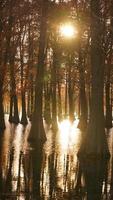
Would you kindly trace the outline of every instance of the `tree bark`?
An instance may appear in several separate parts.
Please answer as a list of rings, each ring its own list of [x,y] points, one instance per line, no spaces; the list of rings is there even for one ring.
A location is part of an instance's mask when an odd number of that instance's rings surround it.
[[[53,130],[56,130],[57,128],[57,101],[56,88],[57,82],[56,78],[57,74],[56,76],[57,70],[58,60],[57,60],[58,58],[57,53],[57,49],[56,44],[54,44],[53,53],[53,59],[52,74],[52,126]]]
[[[110,96],[110,89],[111,91],[110,82],[110,73],[111,75],[110,71],[111,73],[111,68],[110,64],[107,65],[107,69],[106,80],[107,78],[105,87],[106,97],[106,110],[105,123],[105,127],[109,129],[112,128],[112,108]]]
[[[11,92],[10,97],[10,111],[9,118],[9,122],[17,124],[19,123],[19,118],[18,105],[18,101],[16,91],[16,84],[14,74],[14,55],[12,60],[11,58],[11,54],[10,56],[10,77],[11,81],[10,85],[11,89],[10,94]]]
[[[80,120],[78,126],[83,132],[86,128],[87,126],[87,117],[88,113],[87,104],[86,94],[85,87],[85,71],[84,67],[85,67],[83,62],[84,62],[82,57],[81,50],[80,48],[79,51],[79,71],[80,85],[80,89],[79,93],[80,97]]]
[[[34,146],[40,144],[38,145],[43,145],[43,144],[46,140],[46,136],[43,123],[43,115],[42,111],[43,101],[43,89],[44,71],[44,64],[45,54],[46,36],[47,14],[48,2],[44,0],[43,0],[42,5],[41,21],[40,30],[39,46],[38,63],[37,74],[36,78],[35,95],[35,104],[33,116],[32,120],[32,124],[30,132],[28,139]]]
[[[105,134],[104,117],[103,102],[103,98],[104,78],[104,64],[103,59],[104,61],[102,46],[102,23],[100,19],[100,6],[101,4],[99,0],[91,0],[91,72],[92,78],[91,87],[92,85],[91,94],[91,106],[90,119],[89,121],[87,133],[85,138],[84,138],[78,155],[94,157],[96,156],[103,157],[109,156],[109,153],[107,141]]]

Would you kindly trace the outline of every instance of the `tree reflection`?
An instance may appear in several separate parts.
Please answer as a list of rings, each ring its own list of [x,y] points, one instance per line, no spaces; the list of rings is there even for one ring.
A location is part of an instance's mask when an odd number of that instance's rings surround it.
[[[77,183],[75,189],[75,195],[80,197],[82,194],[82,198],[78,198],[81,199],[86,196],[86,199],[89,200],[98,200],[103,199],[103,198],[107,200],[107,186],[108,168],[108,160],[95,158],[93,157],[92,159],[91,157],[83,160],[81,160],[79,162],[79,167],[77,179]]]
[[[2,168],[2,142],[3,140],[1,138],[0,145],[0,197],[1,199],[3,188],[3,181]]]
[[[110,200],[112,200],[113,198],[113,155],[112,157],[112,163],[111,176],[110,189]]]
[[[49,183],[50,181],[49,186],[49,194],[51,200],[54,195],[57,187],[57,154],[56,156],[54,152],[49,156],[48,160],[49,170]]]
[[[47,200],[45,199],[56,200],[58,199],[63,200],[113,200],[113,158],[110,159],[110,161],[101,159],[93,156],[80,158],[77,160],[76,154],[79,147],[79,142],[77,143],[78,138],[77,133],[73,132],[71,133],[73,137],[69,137],[69,145],[64,146],[65,141],[61,140],[60,133],[47,132],[48,140],[44,148],[42,144],[38,142],[33,148],[27,144],[25,146],[26,141],[24,139],[26,132],[23,128],[23,126],[18,125],[17,129],[11,126],[10,127],[10,131],[4,133],[3,144],[1,140],[0,147],[0,199],[3,200],[9,199],[22,200]],[[109,139],[110,150],[112,153],[112,137],[110,134]],[[66,141],[68,142],[66,139],[66,135],[64,135]],[[76,134],[74,138],[74,133]]]

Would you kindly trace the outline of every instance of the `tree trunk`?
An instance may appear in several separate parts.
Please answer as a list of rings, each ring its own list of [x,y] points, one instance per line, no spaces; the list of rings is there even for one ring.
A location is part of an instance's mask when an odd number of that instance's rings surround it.
[[[109,129],[112,128],[112,109],[111,105],[110,92],[110,88],[111,90],[110,85],[110,72],[111,70],[110,69],[111,67],[109,63],[107,66],[107,75],[106,80],[107,78],[105,87],[106,95],[106,110],[105,123],[105,127]]]
[[[89,121],[87,133],[85,138],[84,138],[78,155],[85,156],[90,156],[90,157],[94,156],[104,157],[109,156],[109,153],[108,146],[105,134],[104,121],[103,101],[103,97],[104,77],[104,67],[102,45],[101,47],[102,41],[102,25],[100,19],[100,5],[101,5],[99,0],[92,0],[91,3],[91,70],[92,80],[91,84],[92,88],[91,93],[91,106],[90,119]]]
[[[71,66],[70,66],[69,67],[68,82],[68,90],[69,104],[69,118],[72,123],[74,120],[74,88],[73,83],[74,85],[73,80],[72,78],[71,80]],[[70,62],[69,64],[70,65]]]
[[[0,77],[0,132],[1,132],[5,129],[5,125],[4,114],[3,101],[3,89],[2,91],[3,85],[3,80],[2,82]]]
[[[56,44],[54,44],[53,53],[53,59],[52,74],[52,126],[53,130],[57,130],[57,103],[56,88],[56,83],[57,85],[56,80],[57,82],[56,77],[57,70],[58,60],[57,49]]]
[[[27,125],[28,121],[27,122],[26,109],[26,104],[25,93],[25,88],[26,90],[25,85],[23,82],[23,72],[24,68],[23,57],[23,53],[21,50],[21,95],[22,109],[22,114],[20,123],[24,125]]]
[[[50,93],[50,89],[48,84],[47,87],[44,87],[44,98],[45,96],[44,101],[44,118],[47,124],[50,125],[51,121],[51,105],[50,107],[51,103],[50,98],[51,100],[50,95],[51,97]]]
[[[79,51],[79,69],[80,85],[80,89],[79,93],[80,97],[80,120],[78,126],[80,129],[84,131],[86,129],[87,125],[87,117],[88,113],[87,106],[86,94],[85,87],[85,76],[84,78],[85,74],[85,70],[84,67],[85,67],[83,63],[83,59],[81,53],[81,48]]]
[[[62,100],[61,97],[62,99],[61,94],[61,86],[58,80],[58,118],[60,122],[62,118]]]
[[[18,106],[18,102],[16,92],[16,86],[14,74],[14,55],[12,60],[11,58],[11,54],[10,56],[10,75],[11,83],[10,85],[11,89],[10,94],[11,92],[10,97],[10,111],[9,118],[9,122],[17,124],[19,123],[19,119]]]
[[[66,73],[66,78],[65,91],[65,117],[67,117],[68,113],[68,85],[67,74],[67,70]]]
[[[19,122],[19,117],[18,104],[18,99],[16,93],[13,97],[14,105],[14,112],[13,123],[18,124]]]
[[[30,132],[28,139],[31,143],[37,146],[37,144],[44,145],[42,144],[46,141],[46,137],[43,122],[42,104],[43,102],[43,90],[44,72],[44,65],[45,53],[46,37],[47,13],[47,7],[48,9],[47,3],[48,5],[47,1],[43,0],[42,5],[41,21],[40,30],[39,46],[38,63],[37,74],[36,78],[35,95],[35,104],[33,116],[32,120],[32,124]]]
[[[12,97],[12,94],[10,94],[10,113],[9,113],[9,122],[12,123],[13,120],[13,97]],[[11,93],[11,92],[10,92]]]

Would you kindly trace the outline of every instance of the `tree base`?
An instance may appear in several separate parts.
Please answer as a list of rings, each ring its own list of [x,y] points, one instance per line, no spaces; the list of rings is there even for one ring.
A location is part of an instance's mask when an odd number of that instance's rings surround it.
[[[30,144],[31,146],[36,147],[37,147],[37,145],[41,146],[40,145],[42,146],[47,140],[44,128],[42,127],[44,126],[39,127],[41,126],[37,126],[37,123],[36,126],[31,126],[31,129],[27,140]]]
[[[20,123],[25,126],[29,123],[28,122],[27,118],[23,119],[21,119]]]
[[[19,122],[19,117],[9,116],[9,122],[12,123],[16,124],[16,126]]]

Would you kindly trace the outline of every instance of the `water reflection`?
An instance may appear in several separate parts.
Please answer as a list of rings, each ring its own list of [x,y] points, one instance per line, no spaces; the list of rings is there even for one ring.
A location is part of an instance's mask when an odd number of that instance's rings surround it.
[[[47,141],[42,150],[38,144],[36,148],[31,148],[27,142],[27,138],[30,128],[30,123],[24,129],[22,125],[14,126],[7,123],[7,128],[1,140],[0,149],[0,199],[5,200],[9,199],[22,200],[55,200],[59,199],[64,200],[88,200],[113,199],[113,157],[110,161],[108,165],[107,161],[100,160],[88,160],[78,161],[76,156],[80,143],[81,138],[81,134],[77,126],[78,121],[75,121],[72,125],[69,121],[65,120],[59,124],[59,130],[57,134],[53,133],[51,129],[46,126]],[[109,136],[109,145],[112,153],[112,131]]]
[[[93,200],[108,199],[107,197],[108,192],[106,186],[106,180],[108,168],[108,162],[107,160],[93,159],[86,159],[88,160],[81,161],[79,164],[79,169],[78,173],[77,182],[75,189],[75,195],[77,195],[80,197],[78,198],[83,198],[83,197],[87,199],[88,200]]]

